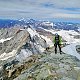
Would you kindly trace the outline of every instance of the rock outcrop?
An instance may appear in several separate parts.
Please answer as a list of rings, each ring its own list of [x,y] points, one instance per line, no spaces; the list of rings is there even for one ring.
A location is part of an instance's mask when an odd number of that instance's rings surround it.
[[[47,54],[38,54],[30,57],[28,61],[29,62],[27,62],[24,64],[23,64],[26,69],[22,71],[20,75],[16,78],[13,80],[79,80],[80,78],[80,61],[76,59],[76,58],[69,55],[65,54],[60,55],[59,53],[55,55],[54,53],[49,54],[49,53]]]
[[[80,45],[76,45],[76,50],[79,54],[80,52]]]

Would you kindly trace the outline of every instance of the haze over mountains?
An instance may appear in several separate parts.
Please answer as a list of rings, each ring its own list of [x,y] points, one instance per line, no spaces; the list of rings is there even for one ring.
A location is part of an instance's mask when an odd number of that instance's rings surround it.
[[[30,20],[29,19],[25,19],[24,18],[19,20],[10,20],[10,19],[0,19],[0,28],[12,27],[16,25],[21,25],[22,26],[22,25],[28,25],[29,24],[29,25],[32,25],[37,28],[37,27],[44,27],[47,28],[46,26],[48,26],[48,25],[51,26],[52,28],[55,28],[55,29],[64,29],[64,30],[76,30],[76,31],[80,29],[80,23],[71,23],[71,22],[53,22],[51,21],[51,22],[49,21],[34,20],[34,19],[30,19]],[[49,27],[48,28],[49,28]]]

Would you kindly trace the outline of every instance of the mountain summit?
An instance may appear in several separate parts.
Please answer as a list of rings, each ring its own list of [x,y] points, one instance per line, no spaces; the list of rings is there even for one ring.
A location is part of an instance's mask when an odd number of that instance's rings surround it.
[[[80,80],[80,61],[75,57],[68,54],[63,53],[61,56],[58,52],[58,54],[54,54],[54,48],[50,40],[53,35],[53,34],[50,33],[45,31],[45,33],[42,30],[42,32],[37,31],[30,26],[29,25],[25,27],[21,26],[8,28],[1,28],[0,31],[0,79],[3,80]],[[49,37],[44,37],[44,34],[45,35],[49,35],[51,37],[48,39]],[[77,51],[79,49],[79,45],[78,47]],[[44,33],[42,36],[41,33],[43,34]],[[52,47],[50,46],[51,44],[52,46]]]

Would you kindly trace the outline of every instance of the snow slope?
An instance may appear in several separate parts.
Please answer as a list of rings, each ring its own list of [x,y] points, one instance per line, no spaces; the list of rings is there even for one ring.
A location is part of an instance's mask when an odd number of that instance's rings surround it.
[[[79,45],[80,43],[72,43],[74,44],[67,45],[67,46],[62,48],[62,51],[67,54],[69,54],[76,57],[80,60],[80,54],[78,53],[77,53],[76,49],[76,45]]]

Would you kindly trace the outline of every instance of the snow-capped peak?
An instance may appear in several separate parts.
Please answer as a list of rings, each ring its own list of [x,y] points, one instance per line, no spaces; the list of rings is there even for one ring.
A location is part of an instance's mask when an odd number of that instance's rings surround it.
[[[48,21],[44,22],[42,22],[42,25],[48,26],[52,26],[53,28],[53,23],[52,23]]]

